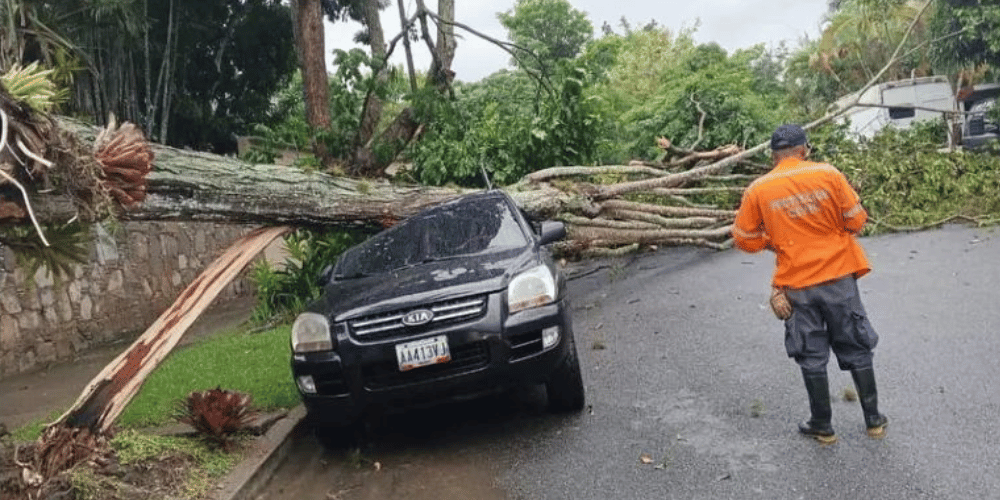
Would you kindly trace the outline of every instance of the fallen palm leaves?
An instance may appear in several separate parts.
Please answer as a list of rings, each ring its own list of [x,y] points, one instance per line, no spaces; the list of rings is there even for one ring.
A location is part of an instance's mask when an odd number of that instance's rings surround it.
[[[142,131],[132,123],[126,122],[118,127],[113,116],[107,127],[100,133],[95,141],[93,157],[100,165],[104,174],[103,185],[114,199],[127,209],[135,209],[146,197],[147,181],[146,176],[152,169],[153,154]]]
[[[87,260],[87,248],[76,244],[81,239],[77,233],[89,229],[76,223],[94,222],[115,215],[117,205],[133,209],[145,194],[145,176],[151,169],[152,155],[142,133],[131,124],[123,124],[121,128],[110,125],[93,151],[85,149],[74,135],[62,130],[46,112],[59,97],[48,78],[51,71],[30,66],[26,68],[15,68],[0,77],[0,221],[4,226],[0,234],[0,244],[14,249],[30,271],[42,266],[54,271],[63,271],[72,265]],[[20,230],[22,225],[33,228],[33,234]],[[53,210],[65,215],[53,218]]]
[[[234,444],[233,439],[238,433],[249,430],[256,414],[252,409],[252,397],[248,394],[216,388],[205,391],[196,391],[189,394],[187,398],[180,403],[178,421],[192,426],[201,436],[227,450],[231,450]]]

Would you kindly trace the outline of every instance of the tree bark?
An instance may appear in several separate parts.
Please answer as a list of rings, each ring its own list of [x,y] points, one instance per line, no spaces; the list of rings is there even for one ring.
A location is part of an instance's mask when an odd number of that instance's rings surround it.
[[[146,199],[132,210],[121,213],[123,218],[138,220],[182,220],[334,227],[385,226],[429,207],[472,191],[468,189],[395,184],[383,179],[359,179],[283,166],[247,163],[238,159],[150,144],[155,167],[147,176]],[[729,224],[734,214],[732,207],[664,206],[652,203],[638,203],[622,200],[621,193],[642,193],[646,196],[672,197],[741,190],[742,186],[687,187],[692,183],[707,179],[747,184],[754,176],[717,176],[736,161],[732,158],[677,174],[643,166],[563,167],[531,173],[519,183],[505,189],[532,220],[561,219],[570,224],[570,238],[577,246],[620,245],[627,241],[663,244],[666,238],[692,238],[661,230],[690,226],[690,220],[666,222],[662,219],[708,218],[712,221],[699,221],[698,228]],[[77,209],[64,193],[36,194],[31,201],[41,222],[62,223],[77,215]],[[587,231],[573,232],[581,217],[595,220],[596,225],[614,228],[601,221],[615,220],[622,223],[621,228],[648,228],[657,234],[612,237]],[[99,129],[63,118],[57,123],[86,145],[93,144]],[[719,244],[727,240],[723,230],[715,230],[696,236]],[[592,183],[604,178],[624,180],[613,184]]]
[[[291,231],[290,227],[277,226],[254,231],[232,245],[226,252],[221,255],[184,290],[177,301],[168,309],[123,353],[94,378],[71,408],[58,421],[73,427],[85,427],[98,434],[106,433],[114,421],[141,386],[145,378],[174,347],[186,331],[219,294],[271,241]]]
[[[453,61],[456,48],[454,29],[455,11],[454,0],[439,0],[438,14],[443,21],[438,26],[438,34],[437,45],[439,52],[439,56],[441,67],[446,70],[450,69]]]
[[[233,158],[150,144],[148,157],[156,159],[152,171],[146,175],[145,199],[120,213],[122,218],[137,220],[175,220],[229,222],[316,227],[384,227],[434,205],[472,191],[459,188],[404,185],[381,179],[360,179],[284,166],[247,163]],[[743,153],[680,173],[644,166],[563,167],[534,172],[515,185],[505,188],[529,217],[535,220],[558,219],[568,224],[569,239],[559,247],[571,255],[584,255],[597,247],[619,248],[637,243],[643,246],[674,244],[694,244],[723,249],[729,244],[728,228],[734,216],[734,197],[755,177],[751,175],[726,175],[726,171],[750,152]],[[79,215],[79,208],[66,193],[33,194],[31,202],[42,223],[63,223]],[[56,123],[82,143],[84,150],[95,141],[98,129],[64,117]],[[685,198],[707,195],[714,200],[728,193],[729,206],[700,205]],[[627,201],[636,194],[647,202]],[[671,201],[674,206],[663,206],[662,201]]]
[[[404,46],[411,92],[415,93],[418,89],[412,54],[412,50],[408,34],[409,30],[408,22],[403,4],[403,0],[399,0],[397,2],[401,26],[403,34],[403,42]]]
[[[291,7],[296,50],[302,74],[306,119],[308,124],[317,132],[329,131],[331,127],[331,118],[329,112],[328,82],[325,63],[324,33],[322,21],[322,8],[319,0],[292,0]],[[324,166],[330,166],[333,162],[325,145],[314,136],[311,146],[315,155]]]
[[[193,281],[173,304],[125,351],[103,369],[86,387],[74,404],[56,421],[46,427],[38,441],[38,446],[30,464],[17,464],[25,467],[22,476],[47,479],[107,452],[107,443],[112,425],[132,398],[137,394],[145,379],[173,349],[187,330],[225,287],[258,255],[275,239],[292,230],[288,227],[260,228],[235,242]]]
[[[364,179],[336,176],[323,172],[266,164],[252,164],[230,157],[186,150],[150,143],[150,148],[155,159],[153,171],[147,175],[146,199],[134,211],[124,212],[121,217],[138,220],[180,220],[323,226],[356,227],[360,225],[376,226],[414,214],[427,207],[472,191],[468,189],[393,184],[383,179]],[[513,188],[513,194],[531,216],[552,217],[580,196],[562,192],[544,183]],[[48,194],[36,194],[30,199],[42,223],[63,223],[77,215],[76,209],[67,194],[55,192]],[[57,123],[85,145],[94,144],[100,129],[63,117]]]
[[[456,48],[454,29],[454,0],[438,0],[438,15],[442,21],[437,23],[437,39],[434,58],[429,73],[433,85],[439,88],[450,85],[454,75],[451,68]],[[422,0],[419,5],[423,6]]]
[[[371,89],[367,93],[363,107],[361,121],[354,142],[354,159],[351,166],[353,175],[369,176],[378,171],[379,160],[376,156],[373,148],[375,135],[382,115],[383,105],[381,98]],[[380,18],[378,0],[364,0],[364,8],[365,24],[368,29],[369,43],[373,60],[379,64],[375,69],[375,86],[383,86],[387,80],[387,61],[387,50]]]

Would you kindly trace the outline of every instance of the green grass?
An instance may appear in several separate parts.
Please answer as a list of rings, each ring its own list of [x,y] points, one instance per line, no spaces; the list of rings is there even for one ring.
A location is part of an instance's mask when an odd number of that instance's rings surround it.
[[[300,400],[293,383],[290,368],[289,325],[258,333],[225,332],[173,351],[148,377],[141,390],[115,423],[123,428],[142,428],[172,422],[176,404],[191,392],[220,387],[252,394],[254,407],[262,411],[294,407]],[[13,438],[20,443],[36,440],[45,426],[58,418],[66,409],[60,409],[43,418],[37,419],[12,431]]]
[[[155,459],[171,453],[182,453],[191,457],[203,472],[212,477],[218,477],[226,473],[235,464],[239,457],[231,453],[227,453],[203,440],[184,436],[161,436],[144,434],[135,430],[126,430],[115,435],[111,442],[116,451],[120,463],[125,465]]]
[[[200,391],[218,387],[248,393],[252,396],[254,407],[262,411],[293,407],[299,403],[299,396],[294,386],[290,369],[289,325],[259,333],[223,333],[174,351],[147,379],[141,390],[118,419],[117,424],[127,428],[139,428],[160,425],[172,421],[178,403],[193,391]]]
[[[36,419],[24,425],[13,430],[11,434],[15,442],[28,442],[36,440],[47,425],[60,417],[65,410],[57,410],[50,413],[47,417]]]
[[[228,453],[204,441],[193,437],[148,435],[135,430],[125,430],[115,435],[111,442],[112,446],[116,451],[119,463],[124,466],[134,466],[131,470],[150,471],[155,475],[159,473],[184,474],[176,491],[168,493],[169,498],[201,499],[240,459],[240,454]],[[99,473],[89,467],[77,467],[69,471],[75,497],[82,500],[112,498],[120,498],[120,478]],[[167,465],[157,465],[165,460]]]
[[[172,422],[179,402],[191,392],[220,387],[252,394],[254,408],[263,411],[293,407],[299,403],[299,396],[293,384],[290,368],[289,325],[259,333],[234,331],[220,333],[188,346],[176,349],[149,375],[140,391],[116,422],[123,430],[116,433],[111,443],[123,465],[140,463],[140,467],[155,467],[142,464],[176,456],[189,457],[191,466],[184,471],[182,498],[202,498],[232,466],[241,459],[241,453],[229,453],[195,436],[158,436],[144,433],[143,428]],[[71,477],[78,498],[105,498],[104,492],[117,490],[117,479],[97,474],[88,468],[77,468]],[[58,418],[60,411],[14,430],[15,441],[25,442],[37,439],[46,424]]]

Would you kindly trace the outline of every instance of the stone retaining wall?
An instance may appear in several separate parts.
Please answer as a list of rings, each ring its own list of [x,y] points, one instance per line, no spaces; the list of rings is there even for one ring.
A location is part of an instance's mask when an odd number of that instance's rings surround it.
[[[10,249],[0,248],[0,378],[43,368],[49,364],[72,360],[77,353],[111,341],[134,338],[148,327],[176,298],[179,294],[210,263],[237,239],[251,230],[252,226],[199,223],[156,222],[128,222],[110,231],[101,226],[94,226],[91,258],[88,264],[74,266],[73,276],[55,277],[43,268],[30,277],[18,266]],[[251,295],[253,291],[245,272],[216,299],[214,305]]]

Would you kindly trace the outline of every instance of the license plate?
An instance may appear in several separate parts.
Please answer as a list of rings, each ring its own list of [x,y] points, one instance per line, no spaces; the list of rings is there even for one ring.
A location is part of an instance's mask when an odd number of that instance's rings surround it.
[[[416,368],[450,361],[451,357],[447,340],[447,336],[443,335],[399,344],[395,346],[400,371],[407,371]]]

